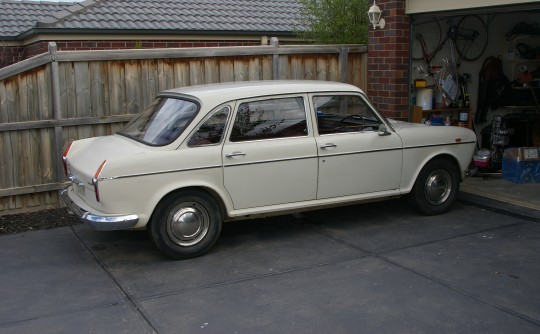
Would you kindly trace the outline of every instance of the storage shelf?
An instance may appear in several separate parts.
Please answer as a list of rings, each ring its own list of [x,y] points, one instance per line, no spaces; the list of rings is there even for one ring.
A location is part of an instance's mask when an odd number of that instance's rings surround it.
[[[518,34],[512,36],[514,37],[507,41],[521,40],[524,39],[533,39],[540,38],[540,34]]]
[[[467,127],[472,130],[472,117],[470,108],[448,108],[440,109],[440,108],[428,110],[424,110],[419,106],[411,106],[411,122],[416,123],[422,123],[422,119],[427,117],[430,113],[449,113],[453,114],[463,112],[467,112],[468,116]],[[458,119],[458,117],[454,117],[454,119]]]
[[[518,59],[504,59],[505,62],[514,63],[521,63],[536,62],[540,62],[540,59],[532,59],[520,58]]]
[[[515,90],[536,90],[540,89],[540,87],[530,86],[512,86],[511,88]]]
[[[516,109],[536,109],[540,107],[532,105],[528,106],[519,106],[513,105],[509,105],[507,106],[502,106],[503,108]]]

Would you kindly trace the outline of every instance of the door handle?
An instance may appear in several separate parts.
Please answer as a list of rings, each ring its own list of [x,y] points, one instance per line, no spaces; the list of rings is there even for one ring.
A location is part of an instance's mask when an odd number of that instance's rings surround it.
[[[224,155],[228,158],[239,156],[245,156],[246,154],[242,152],[234,152]]]
[[[337,145],[332,143],[329,143],[325,144],[319,147],[322,149],[334,148],[338,146]]]

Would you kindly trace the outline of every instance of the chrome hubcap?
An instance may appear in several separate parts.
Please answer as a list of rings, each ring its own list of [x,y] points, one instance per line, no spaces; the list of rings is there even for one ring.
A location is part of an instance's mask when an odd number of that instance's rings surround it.
[[[209,220],[209,215],[205,208],[194,202],[184,202],[176,206],[171,212],[167,218],[167,233],[169,237],[175,244],[186,247],[195,245],[201,241],[208,233],[210,218]]]
[[[428,177],[425,184],[425,192],[426,200],[432,205],[439,205],[443,203],[447,200],[451,193],[452,189],[452,180],[450,175],[447,171],[442,169],[439,169],[432,172]]]

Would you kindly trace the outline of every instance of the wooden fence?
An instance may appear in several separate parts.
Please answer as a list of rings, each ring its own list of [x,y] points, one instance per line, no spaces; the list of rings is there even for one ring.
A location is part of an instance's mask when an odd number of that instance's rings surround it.
[[[365,89],[366,81],[367,47],[360,45],[280,46],[274,40],[271,46],[97,51],[56,51],[56,43],[50,43],[48,52],[0,70],[0,215],[59,207],[58,191],[66,186],[61,159],[62,151],[70,141],[88,137],[113,134],[153,100],[154,96],[161,90],[177,87],[220,82],[283,79],[311,79],[347,82]]]

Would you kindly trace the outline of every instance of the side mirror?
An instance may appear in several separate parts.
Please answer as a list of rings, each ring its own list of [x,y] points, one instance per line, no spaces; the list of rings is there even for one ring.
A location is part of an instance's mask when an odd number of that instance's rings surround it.
[[[381,136],[387,136],[392,134],[387,130],[387,129],[385,125],[386,124],[380,124],[379,128],[378,129],[378,135]]]

